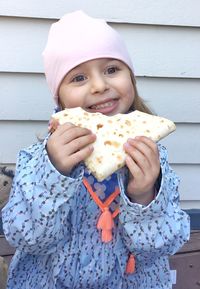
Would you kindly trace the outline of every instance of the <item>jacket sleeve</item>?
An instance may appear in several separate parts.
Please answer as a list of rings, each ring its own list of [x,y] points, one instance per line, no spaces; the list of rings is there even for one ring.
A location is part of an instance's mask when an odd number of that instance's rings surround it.
[[[55,251],[62,239],[70,238],[70,210],[76,192],[82,180],[82,173],[80,172],[77,178],[73,177],[73,173],[70,177],[63,176],[54,168],[49,159],[45,147],[45,142],[36,144],[25,150],[20,151],[17,164],[9,201],[2,211],[4,233],[8,241],[12,246],[33,254],[46,254]]]
[[[136,203],[132,203],[125,194],[124,184],[120,183],[121,189],[120,214],[120,222],[122,226],[123,241],[131,252],[136,256],[138,260],[146,261],[157,257],[171,255],[177,252],[189,238],[190,230],[189,216],[179,208],[179,193],[178,191],[179,179],[168,163],[167,151],[163,146],[159,145],[160,158],[162,175],[161,183],[159,191],[156,197],[147,207]]]

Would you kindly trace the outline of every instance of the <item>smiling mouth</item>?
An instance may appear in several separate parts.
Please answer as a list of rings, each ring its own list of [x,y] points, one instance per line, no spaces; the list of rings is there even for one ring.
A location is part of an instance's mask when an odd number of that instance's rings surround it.
[[[109,101],[104,103],[93,105],[88,108],[92,109],[97,110],[99,109],[103,109],[108,107],[112,107],[113,105],[116,101],[116,98],[115,100]]]

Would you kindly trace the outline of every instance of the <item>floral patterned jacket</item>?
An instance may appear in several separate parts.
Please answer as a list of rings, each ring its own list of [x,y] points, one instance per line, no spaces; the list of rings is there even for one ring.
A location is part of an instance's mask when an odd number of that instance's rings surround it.
[[[14,180],[9,201],[2,211],[5,235],[10,244],[17,249],[10,266],[8,284],[8,289],[79,289],[83,288],[94,289],[126,289],[130,288],[141,289],[167,289],[172,288],[168,260],[168,256],[175,253],[189,238],[190,229],[188,216],[179,208],[178,178],[168,163],[166,149],[159,144],[160,159],[162,176],[159,190],[155,198],[148,206],[132,203],[126,195],[127,172],[126,168],[121,169],[116,173],[120,194],[118,201],[120,212],[115,221],[115,227],[113,231],[113,239],[108,243],[103,243],[96,225],[100,212],[99,208],[90,196],[82,182],[85,168],[82,163],[73,170],[70,176],[61,175],[50,162],[45,147],[47,139],[43,142],[35,144],[28,148],[20,151]],[[135,272],[131,274],[126,273],[127,260],[130,253],[134,254],[136,262]]]

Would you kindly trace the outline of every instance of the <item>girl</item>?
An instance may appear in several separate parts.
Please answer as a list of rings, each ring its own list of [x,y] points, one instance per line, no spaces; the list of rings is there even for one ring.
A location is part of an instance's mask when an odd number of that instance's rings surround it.
[[[115,173],[100,184],[86,169],[83,162],[92,152],[96,136],[89,130],[68,123],[59,126],[57,130],[46,138],[44,142],[35,144],[19,153],[15,178],[9,202],[3,211],[4,229],[7,240],[17,249],[10,266],[8,289],[78,289],[82,288],[99,289],[135,288],[140,289],[170,289],[171,285],[168,256],[175,253],[189,237],[189,225],[188,216],[179,208],[178,178],[169,166],[166,149],[145,137],[130,138],[123,146],[127,154],[126,166]],[[89,112],[100,112],[109,116],[119,113],[126,113],[135,109],[150,113],[137,94],[132,64],[122,40],[118,34],[102,20],[92,18],[79,11],[66,15],[51,27],[47,44],[43,54],[47,81],[57,104],[58,109],[81,107]],[[102,220],[105,210],[109,218]]]

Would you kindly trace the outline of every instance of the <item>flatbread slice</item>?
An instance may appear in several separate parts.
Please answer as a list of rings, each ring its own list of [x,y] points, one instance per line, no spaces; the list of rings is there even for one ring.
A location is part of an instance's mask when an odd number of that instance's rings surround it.
[[[136,111],[126,114],[119,114],[112,116],[107,116],[100,113],[89,113],[79,107],[64,110],[52,115],[51,124],[51,130],[53,131],[57,128],[58,124],[63,124],[67,122],[73,123],[74,125],[90,129],[97,137],[94,143],[94,150],[90,156],[85,160],[85,164],[89,171],[96,177],[98,181],[102,181],[114,172],[124,166],[126,154],[123,148],[123,144],[127,141],[128,138],[133,138],[137,136],[147,136],[156,142],[163,138],[175,130],[176,128],[175,124],[171,121],[165,118],[148,114],[136,110]]]

